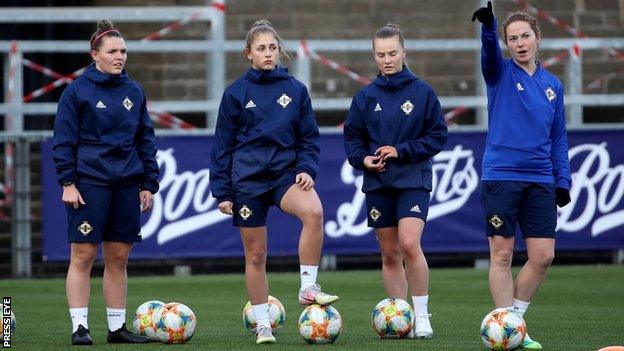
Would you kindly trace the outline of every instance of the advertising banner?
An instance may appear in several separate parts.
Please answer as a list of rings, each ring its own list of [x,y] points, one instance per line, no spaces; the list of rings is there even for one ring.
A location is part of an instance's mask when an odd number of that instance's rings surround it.
[[[210,195],[209,162],[212,136],[182,136],[177,137],[159,137],[157,158],[161,172],[159,193],[154,195],[154,210],[142,215],[142,243],[135,245],[131,258],[142,259],[224,257],[244,256],[239,230],[232,226],[232,217],[219,213],[215,199]],[[624,139],[621,131],[569,131],[570,158],[573,181],[571,191],[572,203],[558,211],[557,250],[612,250],[624,248]],[[445,149],[433,159],[434,181],[428,220],[422,241],[426,253],[488,252],[488,245],[485,233],[485,216],[481,200],[480,171],[485,136],[485,132],[451,132]],[[325,235],[323,254],[372,254],[380,252],[374,233],[366,224],[365,196],[361,191],[362,175],[346,162],[342,135],[321,135],[321,158],[315,188],[323,202]],[[42,144],[43,247],[45,260],[68,260],[70,247],[67,242],[67,218],[51,155],[52,141],[48,140]],[[271,208],[268,218],[269,256],[296,256],[301,226],[297,219]],[[518,247],[523,248],[523,240],[516,240]]]

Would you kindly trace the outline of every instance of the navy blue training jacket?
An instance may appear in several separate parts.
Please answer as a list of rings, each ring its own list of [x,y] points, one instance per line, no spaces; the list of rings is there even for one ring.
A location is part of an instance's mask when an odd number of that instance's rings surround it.
[[[401,72],[386,76],[380,75],[371,83],[354,95],[344,127],[345,147],[349,163],[356,169],[365,171],[362,191],[366,192],[386,187],[402,189],[415,188],[432,189],[432,167],[431,158],[442,150],[447,140],[447,129],[439,101],[433,89],[417,77],[404,66]],[[365,157],[373,154],[380,147],[386,145],[395,146],[399,158],[386,160],[385,171],[378,173],[365,170],[363,163]]]
[[[319,133],[310,98],[305,86],[289,74],[285,68],[278,66],[274,70],[264,71],[251,68],[240,78],[226,89],[221,100],[211,156],[210,173],[210,183],[212,194],[220,202],[231,200],[240,195],[257,196],[275,187],[293,174],[304,172],[315,179],[317,173],[319,157]]]
[[[159,187],[158,181],[159,169],[155,158],[156,150],[154,132],[146,106],[146,98],[141,86],[129,78],[125,70],[119,75],[111,75],[98,71],[92,63],[86,71],[66,88],[59,101],[54,125],[53,154],[59,183],[79,181],[104,186],[126,185],[138,183],[141,189],[156,193]]]

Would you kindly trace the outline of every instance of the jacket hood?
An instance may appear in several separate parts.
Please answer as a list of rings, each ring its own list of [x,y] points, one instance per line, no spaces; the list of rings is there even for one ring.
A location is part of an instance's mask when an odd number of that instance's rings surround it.
[[[286,79],[290,79],[291,76],[286,68],[278,65],[272,70],[259,70],[251,68],[246,72],[245,77],[249,80],[255,83],[262,84],[271,83],[279,80]]]
[[[104,73],[95,68],[95,63],[91,63],[88,67],[83,74],[83,76],[90,80],[99,85],[120,85],[128,80],[129,78],[125,69],[122,70],[121,74],[115,75]]]
[[[378,74],[377,78],[373,82],[373,83],[383,88],[388,89],[399,89],[409,84],[413,81],[419,79],[404,65],[402,70],[400,72],[390,75],[386,75]]]

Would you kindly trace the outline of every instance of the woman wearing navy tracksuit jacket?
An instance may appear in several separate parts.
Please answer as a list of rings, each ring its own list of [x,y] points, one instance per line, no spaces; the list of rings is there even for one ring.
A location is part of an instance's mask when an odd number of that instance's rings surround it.
[[[392,298],[407,298],[408,286],[411,291],[416,316],[413,331],[409,336],[419,338],[431,338],[433,333],[429,320],[428,303],[428,266],[420,245],[420,241],[427,217],[432,183],[432,157],[442,150],[447,140],[447,129],[438,99],[432,88],[412,74],[404,64],[405,54],[402,32],[394,25],[388,24],[375,32],[373,43],[373,54],[380,73],[374,81],[357,93],[352,102],[344,128],[345,146],[349,163],[356,169],[364,171],[364,179],[362,190],[366,195],[368,226],[374,228],[380,246],[382,258],[382,278],[386,292]]]
[[[303,225],[299,243],[301,283],[298,300],[302,304],[318,303],[325,305],[337,300],[337,296],[325,294],[315,282],[323,239],[323,223],[321,202],[313,187],[318,168],[319,150],[319,133],[308,92],[304,85],[295,79],[282,67],[278,65],[281,52],[281,39],[276,31],[268,21],[262,20],[253,24],[247,35],[244,53],[253,66],[224,92],[220,106],[211,157],[210,180],[212,194],[217,199],[219,211],[233,216],[233,224],[239,227],[244,245],[246,265],[246,285],[257,326],[256,331],[257,343],[275,343],[268,317],[268,285],[266,271],[267,234],[266,227],[266,218],[269,207],[275,205],[283,211],[300,219]]]
[[[158,191],[158,166],[155,159],[156,152],[154,131],[147,110],[144,92],[138,83],[130,79],[123,68],[127,58],[125,44],[121,33],[107,19],[98,22],[98,30],[91,36],[91,56],[94,61],[83,74],[67,87],[60,98],[54,128],[53,156],[59,181],[63,188],[62,200],[66,205],[68,216],[68,234],[71,245],[71,256],[66,285],[67,296],[73,328],[71,340],[74,345],[92,345],[87,321],[90,290],[90,271],[96,256],[98,244],[102,243],[104,267],[103,291],[106,304],[109,331],[107,339],[108,343],[144,343],[149,339],[129,332],[125,327],[125,313],[127,282],[126,265],[133,243],[141,241],[140,212],[149,210],[152,205],[152,195]]]
[[[556,206],[564,207],[570,200],[569,191],[571,182],[562,85],[559,79],[547,71],[536,60],[536,54],[542,36],[537,21],[533,16],[520,12],[512,14],[503,22],[504,39],[510,53],[511,59],[503,58],[496,31],[497,23],[492,10],[492,4],[488,0],[488,5],[475,11],[472,20],[478,19],[482,24],[482,42],[481,59],[482,71],[487,87],[489,126],[482,167],[482,187],[486,216],[491,261],[489,275],[490,289],[496,308],[508,308],[523,316],[544,278],[554,256],[557,218]],[[514,285],[511,267],[514,248],[514,237],[518,223],[527,246],[528,260],[518,274]],[[542,349],[541,345],[526,335],[522,345],[523,349]]]

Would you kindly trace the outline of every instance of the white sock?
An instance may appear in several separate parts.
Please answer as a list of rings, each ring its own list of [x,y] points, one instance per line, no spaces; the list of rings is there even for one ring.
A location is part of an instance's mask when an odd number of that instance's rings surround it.
[[[423,315],[428,315],[428,295],[423,295],[425,296],[412,296],[415,314],[416,316]]]
[[[526,312],[529,306],[530,302],[521,301],[514,298],[513,303],[513,308],[515,312],[521,316],[523,316]]]
[[[252,305],[251,308],[252,308],[252,312],[256,320],[257,326],[257,327],[264,326],[270,326],[268,311],[269,309],[268,303],[264,303],[262,304]]]
[[[316,284],[316,279],[318,270],[318,266],[312,265],[300,265],[300,269],[301,285],[300,292]]]
[[[126,310],[122,309],[110,308],[108,307],[106,308],[108,325],[110,331],[115,331],[121,328],[125,322]]]
[[[81,307],[79,308],[69,308],[69,312],[71,317],[72,323],[72,333],[77,331],[79,325],[82,325],[85,329],[89,329],[88,322],[88,307]]]

